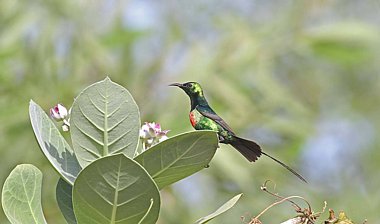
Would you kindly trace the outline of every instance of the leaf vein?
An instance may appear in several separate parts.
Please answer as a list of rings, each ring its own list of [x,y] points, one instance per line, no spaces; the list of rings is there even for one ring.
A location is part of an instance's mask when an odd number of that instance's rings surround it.
[[[199,140],[203,138],[203,136],[200,136],[197,140],[193,142],[191,146],[182,154],[183,155],[178,157],[170,163],[164,168],[159,171],[153,175],[151,176],[154,178],[158,176],[162,173],[164,172],[171,166],[180,160],[182,156],[188,153],[199,141]]]
[[[123,137],[131,132],[131,130],[129,130],[125,132],[121,135],[108,144],[108,146],[110,146],[114,144],[116,142],[123,138]]]
[[[79,109],[82,114],[94,127],[103,132],[106,130],[98,125],[87,116],[83,111],[80,105],[78,105]]]
[[[145,194],[147,192],[144,192],[132,198],[128,199],[128,200],[123,202],[119,204],[116,205],[119,207],[120,207],[133,201],[139,198]]]
[[[128,114],[124,117],[114,125],[108,129],[107,130],[108,132],[112,130],[120,124],[129,117],[129,114]]]
[[[96,143],[102,146],[104,146],[104,143],[101,142],[93,137],[89,134],[87,133],[82,129],[74,122],[75,127],[77,127],[79,131],[89,138],[90,139]]]
[[[124,102],[120,103],[118,107],[113,111],[107,115],[107,118],[111,117],[111,116],[119,110],[120,110],[120,109],[124,103],[128,102],[126,101],[122,101]]]
[[[129,142],[128,144],[120,148],[113,151],[112,153],[115,154],[122,151],[122,150],[126,148],[132,144],[132,142]]]
[[[117,221],[116,222],[116,223],[123,222],[129,219],[134,218],[138,216],[141,216],[139,215],[146,213],[143,211],[138,213],[137,213],[133,215],[127,217],[123,219],[121,219]]]
[[[98,107],[94,102],[91,97],[87,95],[87,96],[90,101],[93,106],[94,104],[94,106],[100,113],[104,115],[105,113],[105,112],[101,110],[102,109]]]
[[[190,159],[196,157],[200,156],[204,154],[209,153],[209,151],[202,151],[202,152],[192,155],[186,157],[182,157],[182,160]]]
[[[107,220],[109,220],[109,218],[104,215],[104,214],[99,211],[91,204],[87,201],[86,200],[82,195],[78,193],[78,195],[82,200],[86,202],[87,206],[88,206],[96,213],[102,217]],[[95,217],[91,216],[89,216],[87,217],[93,220],[97,223],[101,223],[102,222],[98,222],[100,221],[93,218]]]
[[[99,158],[102,156],[98,154],[90,149],[83,145],[78,143],[79,146],[84,149],[91,154],[96,157]]]
[[[106,98],[99,90],[97,86],[95,88],[99,95],[105,100]],[[104,102],[104,101],[103,100],[103,102]]]

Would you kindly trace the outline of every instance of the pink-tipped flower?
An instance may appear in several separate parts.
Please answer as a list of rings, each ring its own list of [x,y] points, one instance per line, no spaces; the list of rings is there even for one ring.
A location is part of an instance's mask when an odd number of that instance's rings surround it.
[[[60,121],[64,119],[68,116],[68,112],[66,108],[61,104],[57,104],[57,105],[50,109],[50,114],[51,118],[56,119],[54,120]]]
[[[161,130],[161,128],[160,124],[154,122],[150,123],[149,122],[145,122],[143,126],[141,127],[140,132],[140,137],[142,140],[144,150],[145,150],[151,147],[156,144],[165,140],[168,139],[167,134],[170,131],[168,130]]]
[[[57,104],[52,108],[50,110],[50,114],[51,118],[57,121],[63,121],[62,128],[63,131],[65,132],[69,131],[70,125],[69,120],[70,122],[69,114],[70,116],[71,109],[71,107],[69,111],[61,104]]]

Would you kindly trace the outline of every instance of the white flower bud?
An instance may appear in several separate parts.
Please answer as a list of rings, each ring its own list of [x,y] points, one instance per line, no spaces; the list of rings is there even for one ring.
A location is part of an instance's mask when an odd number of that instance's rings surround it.
[[[65,132],[69,131],[69,125],[65,124],[62,125],[62,130]]]

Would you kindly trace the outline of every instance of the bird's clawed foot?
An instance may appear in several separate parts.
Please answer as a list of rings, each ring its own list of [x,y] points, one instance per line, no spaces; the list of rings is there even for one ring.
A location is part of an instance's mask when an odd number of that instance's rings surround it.
[[[226,144],[226,139],[222,136],[218,135],[219,143],[223,143]]]

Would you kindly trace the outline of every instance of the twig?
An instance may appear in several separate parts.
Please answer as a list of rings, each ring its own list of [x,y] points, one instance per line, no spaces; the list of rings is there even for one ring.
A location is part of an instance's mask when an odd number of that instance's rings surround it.
[[[289,199],[294,198],[298,198],[303,200],[306,201],[305,199],[299,196],[291,196],[284,198],[281,200],[273,203],[267,207],[253,219],[257,219],[268,210],[273,207],[286,201],[289,201]]]
[[[300,214],[299,215],[292,219],[287,221],[292,221],[299,220],[303,223],[305,224],[314,223],[317,219],[325,210],[327,206],[327,202],[325,200],[324,205],[322,210],[323,211],[314,213],[312,210],[310,203],[304,198],[296,195],[287,197],[280,196],[279,194],[275,193],[272,192],[267,189],[267,183],[271,181],[269,180],[265,181],[265,182],[261,188],[263,191],[279,199],[279,200],[273,203],[267,207],[250,221],[249,224],[257,224],[262,222],[258,218],[263,215],[266,212],[273,207],[286,201],[290,202],[295,208],[296,212]],[[290,199],[296,199],[300,199],[303,201],[307,204],[308,208],[302,209],[297,203]],[[275,184],[274,188],[274,190],[276,186]]]
[[[271,180],[267,180],[261,188],[264,192],[266,192],[271,195],[280,199],[285,199],[285,197],[283,197],[278,194],[276,194],[268,190],[267,191],[267,186],[266,186],[268,182],[271,182]],[[302,209],[298,204],[291,200],[290,201],[288,196],[288,198],[286,201],[287,201],[294,205],[295,206],[297,211],[301,211]],[[294,196],[294,197],[302,199],[308,206],[308,207],[311,212],[311,206],[307,200],[302,197],[298,196]],[[274,188],[275,190],[275,187]]]

